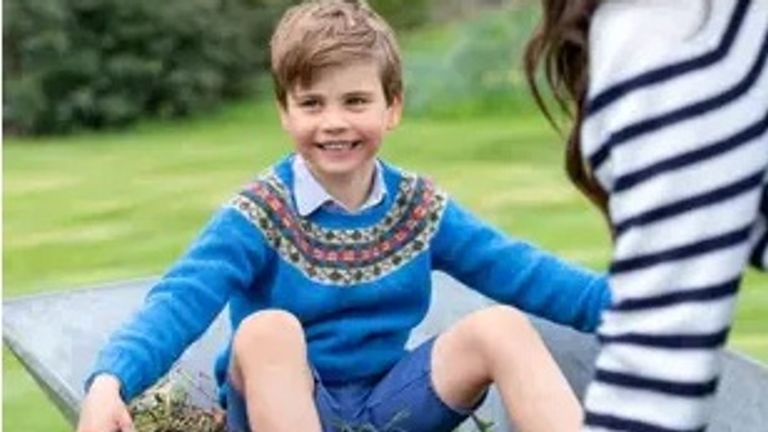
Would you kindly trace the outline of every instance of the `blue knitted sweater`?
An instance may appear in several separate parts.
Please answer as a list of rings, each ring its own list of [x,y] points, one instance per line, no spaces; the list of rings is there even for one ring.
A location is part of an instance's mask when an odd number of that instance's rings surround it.
[[[91,377],[106,371],[120,379],[123,398],[128,401],[161,377],[190,343],[198,338],[228,303],[232,328],[251,313],[269,308],[288,310],[303,323],[311,363],[325,382],[336,383],[371,379],[382,375],[403,356],[409,332],[425,317],[430,301],[432,270],[442,270],[486,296],[534,314],[585,331],[594,329],[611,296],[604,278],[560,260],[524,242],[514,240],[471,215],[425,179],[382,163],[383,175],[389,193],[380,204],[355,215],[333,212],[321,207],[304,219],[297,213],[292,195],[293,175],[290,156],[251,183],[219,210],[187,251],[149,293],[141,310],[112,337],[99,355]],[[221,385],[228,363],[229,345],[216,363],[216,377]]]

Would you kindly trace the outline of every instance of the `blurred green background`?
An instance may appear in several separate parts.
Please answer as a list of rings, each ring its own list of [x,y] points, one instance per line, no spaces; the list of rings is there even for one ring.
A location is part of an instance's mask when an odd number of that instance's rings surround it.
[[[3,149],[3,242],[4,294],[6,298],[160,273],[178,256],[215,208],[243,183],[290,150],[290,143],[280,129],[263,75],[244,84],[243,90],[227,94],[192,93],[180,99],[189,103],[200,101],[200,109],[141,111],[135,117],[89,124],[86,117],[67,117],[78,110],[51,111],[49,101],[36,106],[46,119],[42,124],[77,118],[77,127],[43,129],[41,136],[28,126],[11,126],[13,99],[4,98],[4,124],[9,131],[24,135],[6,136]],[[399,2],[379,2],[399,30],[405,58],[407,113],[402,125],[389,137],[383,151],[384,157],[410,170],[425,173],[465,205],[510,234],[531,241],[568,258],[600,270],[606,266],[609,242],[600,215],[570,186],[562,170],[562,142],[531,104],[519,68],[520,47],[536,16],[532,6],[512,1],[445,1],[440,8],[428,1],[413,3],[411,13]],[[62,432],[70,429],[8,350],[3,350],[3,430],[31,432]],[[768,279],[749,272],[740,298],[730,346],[768,363]],[[275,0],[260,2],[278,11],[287,2]],[[84,9],[94,2],[67,0]],[[135,84],[136,75],[122,78]]]

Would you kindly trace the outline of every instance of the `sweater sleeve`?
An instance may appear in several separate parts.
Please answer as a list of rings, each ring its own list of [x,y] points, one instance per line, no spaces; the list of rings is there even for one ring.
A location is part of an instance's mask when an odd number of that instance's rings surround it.
[[[569,263],[525,242],[513,239],[480,220],[453,201],[449,199],[438,230],[431,244],[433,265],[435,269],[442,270],[456,278],[469,287],[499,302],[513,306],[537,316],[584,331],[591,331],[597,326],[602,310],[610,303],[610,295],[605,278],[588,270]]]
[[[756,2],[727,1],[706,3],[715,6],[703,24],[695,10],[676,2],[681,14],[654,38],[667,41],[662,47],[645,40],[646,32],[639,29],[625,36],[627,45],[615,47],[606,30],[630,25],[631,11],[618,12],[618,6],[602,10],[593,32],[594,58],[592,89],[581,133],[585,160],[609,196],[608,211],[615,239],[609,279],[613,294],[613,307],[605,314],[598,333],[603,345],[585,401],[587,430],[705,431],[720,373],[719,351],[728,336],[737,289],[748,257],[768,168],[768,67],[768,9]],[[678,38],[678,26],[699,28],[698,32],[686,39]],[[646,59],[626,60],[628,49]]]
[[[183,351],[203,333],[226,304],[233,290],[248,289],[262,267],[265,259],[265,247],[260,232],[235,209],[228,206],[219,211],[193,242],[187,251],[148,293],[142,306],[131,319],[112,335],[105,347],[99,353],[93,370],[85,385],[87,389],[95,376],[101,373],[108,373],[117,377],[121,383],[121,395],[125,401],[129,401],[165,374]]]

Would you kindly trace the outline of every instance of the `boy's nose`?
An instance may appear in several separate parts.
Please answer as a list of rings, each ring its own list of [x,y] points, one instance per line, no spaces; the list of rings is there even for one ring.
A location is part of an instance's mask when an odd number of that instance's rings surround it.
[[[326,132],[336,132],[345,130],[348,126],[348,122],[343,114],[337,110],[331,109],[327,109],[323,114],[321,121],[321,129]]]

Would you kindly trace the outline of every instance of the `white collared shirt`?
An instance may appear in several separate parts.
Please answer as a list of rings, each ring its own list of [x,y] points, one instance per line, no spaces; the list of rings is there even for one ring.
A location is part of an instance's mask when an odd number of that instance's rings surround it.
[[[373,184],[368,197],[358,209],[351,210],[328,193],[321,183],[315,178],[300,155],[296,154],[293,160],[292,165],[294,180],[293,192],[298,212],[303,218],[323,206],[331,206],[351,214],[356,214],[379,204],[386,195],[387,191],[382,172],[381,162],[375,160]]]

